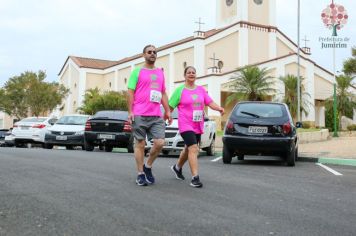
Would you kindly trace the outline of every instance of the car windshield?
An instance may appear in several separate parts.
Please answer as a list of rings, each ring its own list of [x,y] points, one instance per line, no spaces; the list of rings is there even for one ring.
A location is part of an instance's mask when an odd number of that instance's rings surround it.
[[[99,111],[91,118],[94,119],[110,119],[127,120],[128,118],[128,112],[126,111]]]
[[[242,117],[265,118],[278,118],[283,116],[283,106],[279,104],[258,103],[241,103],[237,108],[235,112],[236,115]]]
[[[67,125],[85,125],[86,122],[88,118],[87,116],[62,116],[56,123],[56,124]]]
[[[48,118],[44,118],[42,117],[43,118],[34,117],[28,117],[30,118],[25,118],[20,121],[23,122],[43,122]]]
[[[176,107],[171,114],[172,118],[174,119],[178,119],[178,110]],[[162,105],[161,108],[160,107],[162,113],[163,115],[165,111],[164,110],[164,109]]]

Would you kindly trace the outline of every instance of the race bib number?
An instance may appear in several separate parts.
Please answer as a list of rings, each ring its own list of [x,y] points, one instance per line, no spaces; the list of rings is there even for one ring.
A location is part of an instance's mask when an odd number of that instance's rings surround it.
[[[162,98],[162,96],[161,92],[155,90],[151,90],[150,95],[150,100],[151,102],[160,103],[160,102]]]
[[[194,110],[193,113],[193,121],[195,122],[199,122],[203,120],[203,111],[201,110]]]

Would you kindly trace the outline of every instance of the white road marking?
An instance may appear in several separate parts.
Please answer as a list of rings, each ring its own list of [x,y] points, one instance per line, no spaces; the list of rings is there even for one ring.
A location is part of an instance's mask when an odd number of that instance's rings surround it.
[[[222,156],[216,158],[210,161],[215,162],[216,162],[220,160],[221,158],[222,160]]]
[[[324,165],[320,163],[316,163],[316,165],[318,165],[322,167],[335,175],[340,176],[342,176],[342,174],[336,171],[331,168]]]

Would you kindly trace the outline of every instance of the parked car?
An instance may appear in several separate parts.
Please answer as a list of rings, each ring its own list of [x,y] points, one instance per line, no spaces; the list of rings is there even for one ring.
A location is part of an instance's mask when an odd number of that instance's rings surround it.
[[[13,147],[14,145],[14,139],[12,133],[12,129],[14,128],[10,128],[8,132],[6,134],[5,132],[4,142],[3,146],[8,147]]]
[[[19,147],[23,146],[28,143],[35,143],[43,145],[44,144],[45,132],[46,134],[48,128],[52,126],[57,120],[56,118],[46,117],[29,117],[21,120],[15,123],[12,130],[11,134],[15,147]]]
[[[126,111],[113,110],[109,111],[99,111],[91,118],[86,122],[84,135],[85,137],[85,141],[84,146],[86,151],[93,151],[95,146],[103,146],[106,152],[111,152],[114,147],[127,148],[129,153],[134,153],[133,141],[133,137],[131,131],[131,126],[128,121],[128,112]]]
[[[5,135],[6,137],[9,131],[8,129],[0,129],[0,146],[5,146]]]
[[[173,109],[172,115],[173,121],[171,125],[166,125],[165,136],[165,143],[162,150],[163,154],[167,155],[171,152],[179,153],[183,149],[185,145],[183,139],[179,133],[178,126],[178,113],[177,109]],[[201,136],[200,148],[204,151],[206,151],[207,155],[212,156],[215,154],[215,145],[216,129],[216,125],[214,120],[210,120],[208,116],[204,114],[204,132]],[[149,152],[150,149],[153,145],[153,140],[149,138],[146,139],[145,153]],[[163,113],[163,109],[161,107],[162,111]]]
[[[265,102],[239,102],[232,110],[224,130],[223,141],[223,163],[230,164],[233,156],[237,156],[239,160],[244,160],[244,155],[261,155],[265,156],[272,155],[278,155],[282,157],[289,166],[294,166],[298,155],[298,140],[296,128],[302,125],[298,122],[295,127],[287,105],[283,103]]]
[[[54,145],[60,146],[64,146],[68,149],[72,149],[76,146],[81,146],[84,150],[84,131],[86,122],[90,116],[86,115],[79,115],[66,115],[61,117],[52,127],[48,129],[47,133],[45,135],[45,143],[44,147],[47,149],[52,149]]]

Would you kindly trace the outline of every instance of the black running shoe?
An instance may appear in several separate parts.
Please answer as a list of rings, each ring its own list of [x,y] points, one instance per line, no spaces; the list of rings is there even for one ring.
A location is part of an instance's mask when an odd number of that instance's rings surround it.
[[[194,176],[196,177],[193,177],[190,184],[192,187],[200,188],[204,185],[200,182],[199,176]]]
[[[137,176],[136,183],[137,185],[142,186],[146,186],[148,185],[146,179],[145,174],[140,174]]]
[[[176,169],[176,165],[172,165],[174,166],[171,166],[171,170],[175,173],[176,179],[182,180],[186,179],[185,178],[182,173],[182,168],[179,170]]]
[[[146,182],[150,184],[154,184],[155,180],[155,179],[152,173],[152,168],[147,168],[144,164],[143,169],[143,170],[145,174],[146,178]]]

